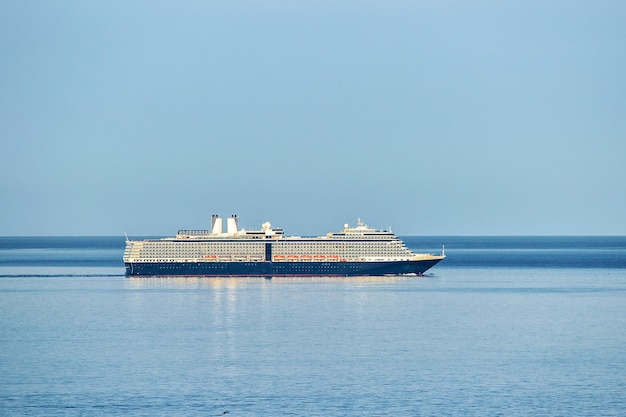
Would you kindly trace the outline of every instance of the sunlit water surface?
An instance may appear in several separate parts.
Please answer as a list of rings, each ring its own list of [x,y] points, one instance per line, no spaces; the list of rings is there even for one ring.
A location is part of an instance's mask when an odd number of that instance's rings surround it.
[[[423,277],[295,278],[125,278],[122,264],[123,238],[0,238],[0,414],[38,416],[216,416],[228,411],[228,416],[599,416],[626,414],[626,238],[524,238],[447,238],[426,238],[427,248],[445,244],[448,258]],[[423,239],[407,238],[407,244],[419,251]]]

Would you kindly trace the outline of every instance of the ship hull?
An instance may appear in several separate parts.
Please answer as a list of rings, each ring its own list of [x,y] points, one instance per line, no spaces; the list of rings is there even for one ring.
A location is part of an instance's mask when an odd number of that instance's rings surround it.
[[[191,276],[321,276],[369,276],[392,275],[415,274],[420,275],[438,263],[440,258],[409,261],[365,262],[165,262],[149,263],[145,262],[133,263],[125,263],[127,276],[174,276],[178,275]]]

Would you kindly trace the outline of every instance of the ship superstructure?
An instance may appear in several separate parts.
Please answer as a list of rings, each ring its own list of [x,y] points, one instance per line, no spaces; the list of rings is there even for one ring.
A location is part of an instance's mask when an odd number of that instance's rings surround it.
[[[179,230],[176,237],[144,240],[127,240],[124,258],[127,275],[201,275],[224,276],[315,276],[334,275],[345,276],[356,275],[421,274],[443,259],[446,255],[414,254],[393,232],[370,228],[360,220],[354,228],[346,224],[342,231],[314,237],[285,236],[282,229],[273,227],[268,221],[258,230],[239,230],[237,215],[227,217],[227,227],[224,233],[222,217],[213,215],[211,230]]]

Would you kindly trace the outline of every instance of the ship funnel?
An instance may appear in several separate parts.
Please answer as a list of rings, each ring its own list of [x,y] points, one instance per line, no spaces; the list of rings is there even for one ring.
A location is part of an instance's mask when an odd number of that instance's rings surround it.
[[[211,233],[219,235],[223,233],[222,220],[218,215],[212,215],[212,229]]]
[[[237,215],[233,215],[227,219],[227,233],[229,234],[233,234],[233,235],[238,233],[238,219]]]

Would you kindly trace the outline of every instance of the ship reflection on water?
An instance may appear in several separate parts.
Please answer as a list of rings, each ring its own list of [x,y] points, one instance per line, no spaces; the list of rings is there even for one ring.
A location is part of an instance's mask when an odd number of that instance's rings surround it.
[[[417,275],[388,275],[384,276],[353,276],[349,277],[337,276],[269,276],[261,277],[253,276],[249,277],[213,276],[136,276],[126,277],[125,280],[131,289],[215,289],[242,288],[269,284],[292,283],[296,283],[300,282],[305,283],[319,282],[330,283],[350,283],[387,284],[391,282],[405,281],[422,277]]]

